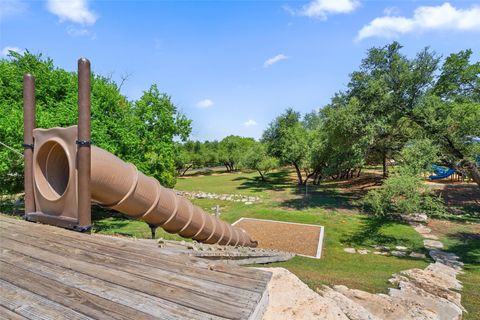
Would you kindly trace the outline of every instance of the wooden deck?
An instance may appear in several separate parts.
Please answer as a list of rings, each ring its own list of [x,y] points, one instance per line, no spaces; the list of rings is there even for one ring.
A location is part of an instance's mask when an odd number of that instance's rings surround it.
[[[261,319],[268,297],[266,289],[271,276],[269,272],[219,263],[181,255],[168,255],[141,241],[84,234],[10,218],[0,214],[0,318],[15,319],[243,319]]]

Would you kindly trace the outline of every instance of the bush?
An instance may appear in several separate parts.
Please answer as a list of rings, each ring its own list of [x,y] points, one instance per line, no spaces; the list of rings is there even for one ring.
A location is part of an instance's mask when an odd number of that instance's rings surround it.
[[[443,215],[445,211],[442,199],[432,193],[431,189],[426,186],[418,176],[404,173],[392,176],[386,179],[382,188],[369,191],[362,201],[362,206],[365,211],[378,216],[407,214],[424,213],[428,215]]]

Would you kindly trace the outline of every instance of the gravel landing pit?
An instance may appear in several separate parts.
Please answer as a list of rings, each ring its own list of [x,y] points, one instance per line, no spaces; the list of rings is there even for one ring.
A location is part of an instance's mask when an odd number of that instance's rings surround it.
[[[255,240],[258,241],[258,247],[261,248],[290,252],[303,256],[319,259],[321,255],[324,231],[323,226],[317,225],[295,223],[249,218],[242,218],[232,224],[243,229]]]

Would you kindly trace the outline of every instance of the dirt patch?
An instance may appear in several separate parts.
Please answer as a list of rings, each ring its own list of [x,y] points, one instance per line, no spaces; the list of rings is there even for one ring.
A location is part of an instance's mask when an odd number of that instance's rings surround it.
[[[446,220],[430,219],[427,225],[431,230],[435,234],[441,236],[448,236],[453,233],[457,233],[459,229],[465,229],[465,234],[470,233],[474,235],[480,236],[480,223],[458,223]]]
[[[317,226],[279,222],[275,221],[263,220],[243,219],[234,225],[241,228],[249,233],[254,240],[258,241],[258,247],[268,249],[273,249],[283,251],[292,252],[298,254],[312,256],[316,257],[319,240],[321,227]]]

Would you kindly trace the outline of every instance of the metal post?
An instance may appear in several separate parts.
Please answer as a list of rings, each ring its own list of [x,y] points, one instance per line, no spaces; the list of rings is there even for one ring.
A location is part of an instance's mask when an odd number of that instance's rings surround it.
[[[91,87],[90,82],[90,61],[84,58],[78,59],[78,138],[77,142],[78,198],[78,214],[79,228],[84,231],[90,228],[91,224],[91,189],[90,185],[91,179],[91,156],[90,141],[91,137],[90,130],[90,111],[91,107],[90,98]]]
[[[23,145],[24,149],[24,184],[25,194],[24,198],[25,206],[25,214],[35,212],[35,206],[33,182],[33,130],[35,127],[35,78],[30,74],[25,74],[23,81],[24,116],[24,141]]]

